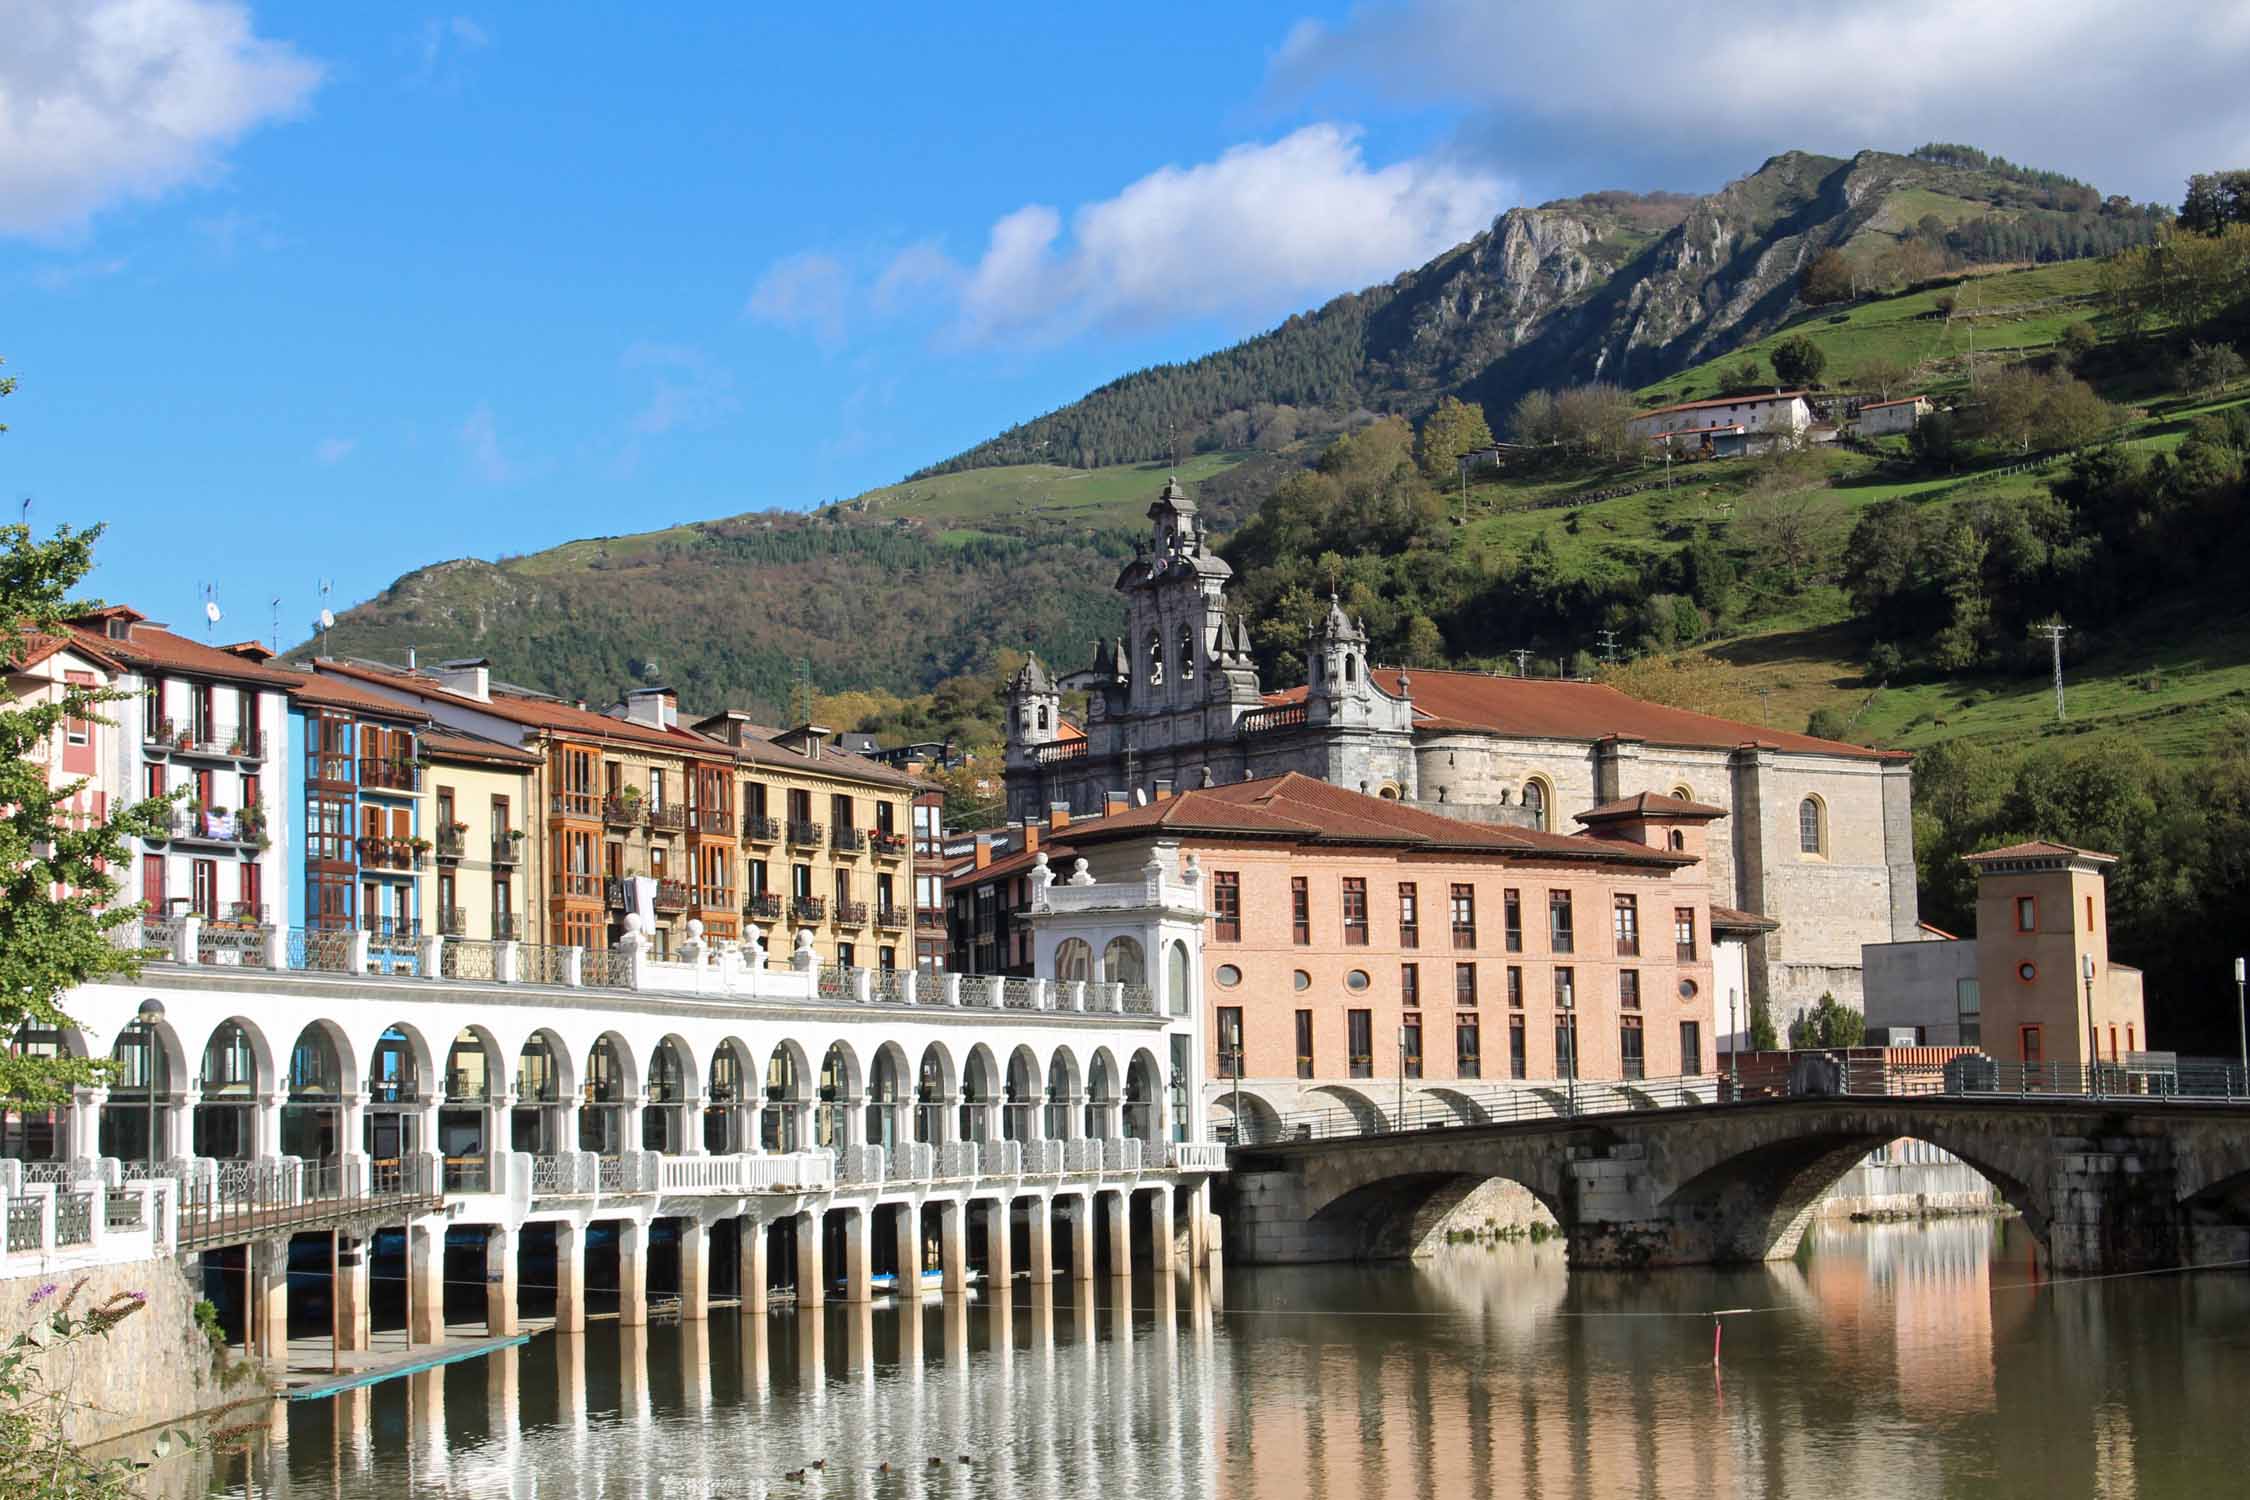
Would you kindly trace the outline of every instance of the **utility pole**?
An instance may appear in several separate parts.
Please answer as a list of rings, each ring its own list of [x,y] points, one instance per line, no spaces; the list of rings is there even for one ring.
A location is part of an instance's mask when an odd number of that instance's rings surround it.
[[[1770,723],[1768,699],[1772,690],[1770,686],[1760,686],[1755,690],[1761,702],[1761,724]]]
[[[2056,718],[2058,723],[2065,721],[2065,699],[2061,652],[2062,641],[2069,628],[2059,619],[2033,627],[2033,634],[2047,639],[2051,644]]]
[[[1617,660],[1617,646],[1616,631],[1604,628],[1598,632],[1604,661],[1614,666]]]
[[[1518,648],[1509,653],[1515,657],[1517,668],[1517,677],[1522,678],[1528,677],[1528,660],[1531,654],[1530,650],[1526,648]]]
[[[2238,1044],[2240,1048],[2243,1073],[2243,1085],[2246,1093],[2250,1093],[2250,1020],[2246,1020],[2245,995],[2246,978],[2250,978],[2250,962],[2239,956],[2235,961],[2234,969],[2238,1000]]]

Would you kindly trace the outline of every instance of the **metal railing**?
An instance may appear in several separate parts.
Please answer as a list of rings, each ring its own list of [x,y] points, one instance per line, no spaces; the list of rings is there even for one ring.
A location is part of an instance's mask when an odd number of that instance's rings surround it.
[[[44,1248],[45,1209],[43,1197],[17,1196],[8,1198],[6,1208],[6,1243],[12,1249]]]
[[[582,980],[585,985],[625,988],[631,984],[631,956],[622,950],[608,949],[591,949],[584,954],[582,962]]]
[[[446,1157],[443,1164],[443,1185],[446,1192],[485,1192],[491,1189],[492,1176],[490,1159],[484,1155]]]
[[[1144,1015],[1154,1015],[1155,1011],[1153,991],[1149,985],[1127,983],[1122,986],[1122,1009],[1125,1014]]]
[[[567,970],[566,956],[568,949],[553,945],[520,944],[517,951],[518,959],[517,978],[520,983],[560,985],[564,983]]]
[[[402,1217],[439,1208],[442,1202],[441,1182],[429,1166],[434,1158],[416,1156],[404,1158],[380,1190],[360,1182],[341,1163],[285,1160],[219,1162],[216,1173],[182,1183],[177,1250],[182,1253],[340,1224],[377,1211]]]
[[[522,841],[524,836],[521,830],[504,830],[494,833],[491,842],[491,862],[495,865],[514,865],[520,862]]]
[[[817,972],[817,993],[820,999],[831,1001],[843,1001],[852,997],[851,969],[837,964],[822,964]]]
[[[94,1236],[94,1195],[92,1191],[58,1192],[55,1197],[55,1229],[54,1248],[59,1248],[91,1244]]]
[[[438,971],[449,979],[482,979],[497,980],[500,976],[500,957],[498,949],[491,943],[478,942],[470,938],[450,938],[438,954]]]
[[[776,842],[781,836],[781,820],[772,817],[746,813],[742,819],[742,835],[748,842]]]
[[[821,823],[812,821],[790,820],[787,825],[787,839],[790,844],[801,846],[815,846],[821,843],[825,829]]]
[[[1034,980],[1017,977],[1003,979],[1001,990],[1001,1004],[1003,1009],[1022,1010],[1039,1010],[1039,988]]]
[[[839,852],[856,853],[861,852],[865,849],[866,839],[864,832],[856,828],[838,825],[831,830],[831,840],[832,848]]]
[[[854,900],[840,900],[835,903],[835,919],[838,925],[849,927],[865,927],[869,918],[869,907],[867,902]]]

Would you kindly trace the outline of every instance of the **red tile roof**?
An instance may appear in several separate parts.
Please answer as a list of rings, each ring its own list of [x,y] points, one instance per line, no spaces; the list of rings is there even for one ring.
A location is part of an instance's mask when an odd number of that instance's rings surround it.
[[[290,673],[295,680],[287,691],[292,700],[322,706],[348,709],[355,712],[379,714],[412,722],[427,723],[430,717],[426,711],[367,690],[348,681],[329,675],[306,672]]]
[[[1493,824],[1475,823],[1426,812],[1398,801],[1367,796],[1295,772],[1221,787],[1199,788],[1103,818],[1069,824],[1069,841],[1074,847],[1109,842],[1155,832],[1278,839],[1296,843],[1371,845],[1479,852],[1533,858],[1564,858],[1670,867],[1694,862],[1690,857],[1613,841]]]
[[[1923,401],[1929,399],[1924,395],[1917,394],[1908,397],[1870,403],[1863,403],[1860,410],[1866,411]]]
[[[421,734],[420,743],[425,754],[441,758],[481,759],[526,766],[538,766],[544,759],[536,753],[463,731],[432,729]]]
[[[2034,840],[1963,856],[1964,862],[1975,863],[1990,860],[2035,858],[2077,858],[2100,862],[2114,863],[2119,859],[2118,855],[2084,849],[2052,841]]]
[[[1376,667],[1368,675],[1384,691],[1398,697],[1402,674],[1409,680],[1418,729],[1451,729],[1533,738],[1590,741],[1619,738],[1680,747],[1730,749],[1751,745],[1861,759],[1907,760],[1907,752],[1881,750],[1758,726],[1637,699],[1605,684],[1554,679],[1498,677],[1472,672]],[[1301,687],[1266,695],[1268,703],[1303,701],[1307,689]]]
[[[1672,413],[1740,405],[1751,405],[1802,398],[1808,393],[1803,390],[1793,389],[1779,392],[1711,398],[1648,409],[1634,414],[1635,420]]]
[[[119,606],[82,616],[69,624],[72,634],[86,650],[98,652],[130,669],[176,672],[228,681],[285,689],[293,683],[294,673],[262,665],[179,636]],[[106,621],[114,617],[130,619],[130,639],[115,639],[106,634]],[[87,621],[105,622],[101,627]]]
[[[23,637],[25,644],[18,658],[11,662],[0,661],[9,671],[24,671],[45,661],[59,652],[69,650],[89,659],[97,665],[112,671],[121,669],[121,664],[110,656],[96,649],[76,632],[68,631],[64,634],[28,633]]]
[[[1714,933],[1724,931],[1760,933],[1776,930],[1781,925],[1777,920],[1756,913],[1714,905],[1710,910],[1710,926]]]
[[[488,701],[452,691],[424,674],[374,669],[363,664],[322,659],[315,664],[320,672],[378,685],[490,715],[532,729],[585,737],[619,740],[669,749],[680,753],[728,756],[729,748],[709,738],[683,729],[664,730],[580,708],[573,704],[493,689]]]
[[[1599,805],[1575,815],[1576,821],[1584,823],[1661,817],[1708,820],[1727,816],[1724,808],[1645,791],[1631,797]]]

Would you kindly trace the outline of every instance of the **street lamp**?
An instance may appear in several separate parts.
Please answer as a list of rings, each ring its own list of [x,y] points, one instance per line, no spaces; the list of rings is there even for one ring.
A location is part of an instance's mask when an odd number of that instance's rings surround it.
[[[152,1179],[155,1175],[157,1046],[156,1025],[163,1017],[166,1009],[158,999],[149,996],[138,1007],[137,1022],[141,1034],[146,1112],[146,1151],[147,1173]]]
[[[2082,954],[2082,973],[2085,987],[2089,1070],[2088,1088],[2091,1093],[2098,1097],[2100,1093],[2098,1067],[2098,1034],[2095,1027],[2094,994],[2095,963],[2091,953]]]
[[[2244,996],[2246,978],[2250,978],[2246,971],[2250,966],[2243,957],[2235,959],[2234,969],[2238,998],[2238,1043],[2240,1047],[2245,1092],[2250,1092],[2250,1021],[2246,1021]]]
[[[1740,1035],[1737,1017],[1739,998],[1739,990],[1730,986],[1729,993],[1729,1065],[1730,1095],[1738,1094],[1739,1084],[1739,1065]]]

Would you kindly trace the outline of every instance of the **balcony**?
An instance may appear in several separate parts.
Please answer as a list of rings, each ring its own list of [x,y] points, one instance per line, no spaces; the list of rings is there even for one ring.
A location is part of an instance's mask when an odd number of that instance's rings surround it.
[[[550,815],[559,818],[592,819],[598,815],[600,801],[592,791],[566,791],[550,796]]]
[[[411,793],[420,790],[420,767],[412,760],[363,758],[359,762],[359,784],[361,788]]]
[[[521,859],[521,845],[524,835],[521,830],[507,829],[494,833],[491,843],[491,863],[497,866],[503,865],[510,866],[518,864]]]
[[[755,843],[773,843],[781,837],[781,824],[779,819],[753,814],[745,814],[742,819],[741,830],[742,837],[747,841]]]
[[[695,904],[700,910],[716,912],[730,912],[735,908],[736,902],[732,887],[724,885],[704,885],[695,888]]]
[[[590,872],[557,871],[552,875],[551,892],[556,898],[594,900],[601,896],[601,878]]]
[[[839,852],[856,854],[864,851],[866,847],[866,835],[859,829],[839,825],[834,828],[832,835],[832,848]]]
[[[792,899],[790,906],[790,916],[799,922],[818,923],[825,920],[827,903],[822,897],[800,896]]]
[[[732,837],[734,821],[732,813],[725,808],[703,808],[690,811],[690,825],[697,834],[709,836]]]
[[[267,752],[266,736],[262,731],[245,728],[223,730],[211,725],[181,725],[169,718],[144,728],[144,748],[158,753],[173,752],[202,757],[250,762],[263,761]]]
[[[236,901],[225,903],[221,914],[216,920],[229,925],[259,927],[267,926],[270,921],[268,904]]]
[[[464,909],[457,907],[439,909],[437,916],[439,934],[448,937],[463,937],[467,936],[466,914]]]
[[[659,833],[676,833],[684,830],[688,824],[688,814],[685,808],[677,805],[654,806],[648,810],[647,825],[651,831]]]
[[[621,878],[605,878],[602,883],[603,903],[608,910],[624,910],[627,905],[627,882]]]
[[[863,901],[836,901],[836,926],[841,927],[865,927],[867,923],[867,903]]]
[[[685,882],[673,880],[659,880],[654,899],[654,907],[658,912],[683,912],[689,903],[689,888]]]
[[[876,924],[880,927],[888,929],[902,929],[908,925],[909,915],[905,908],[892,904],[878,903],[876,910]]]
[[[438,829],[435,841],[434,852],[438,861],[458,861],[464,857],[467,839],[465,824],[456,824]]]
[[[306,757],[306,775],[307,781],[340,787],[353,785],[353,758],[346,753],[315,750],[308,750]]]
[[[787,827],[788,843],[794,846],[817,847],[822,841],[825,826],[817,822],[803,821],[791,819]]]
[[[781,920],[784,909],[782,897],[774,892],[754,894],[745,901],[742,913],[747,920],[769,922]]]
[[[363,915],[359,925],[373,940],[395,942],[411,941],[419,938],[422,933],[419,917],[403,916]]]
[[[601,802],[601,818],[605,824],[618,827],[637,827],[642,825],[644,809],[642,800],[638,795],[630,797],[604,797]]]
[[[897,858],[907,853],[911,845],[909,837],[902,833],[879,830],[870,831],[868,836],[870,846],[878,858]]]
[[[364,869],[382,872],[411,873],[428,868],[430,844],[426,839],[405,839],[364,836],[354,842],[360,866]]]
[[[189,807],[173,809],[169,816],[169,837],[179,841],[229,846],[233,848],[265,848],[269,844],[261,808],[253,807],[234,814],[222,808]]]
[[[523,930],[517,915],[511,912],[495,911],[492,915],[492,936],[495,941],[511,941],[520,939],[523,935]]]

